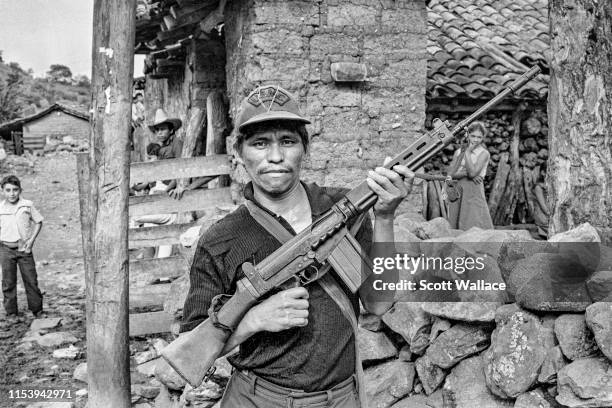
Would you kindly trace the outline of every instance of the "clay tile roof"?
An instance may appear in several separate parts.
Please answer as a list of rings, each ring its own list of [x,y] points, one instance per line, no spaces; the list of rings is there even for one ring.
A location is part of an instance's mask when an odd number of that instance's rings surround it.
[[[537,64],[547,72],[549,66],[545,55],[549,53],[548,14],[548,0],[497,0],[493,2],[486,2],[482,0],[430,0],[428,7],[428,48],[429,54],[427,92],[427,98],[471,98],[475,99],[490,98],[526,70]],[[548,75],[542,75],[519,90],[519,99],[545,99],[548,92]]]

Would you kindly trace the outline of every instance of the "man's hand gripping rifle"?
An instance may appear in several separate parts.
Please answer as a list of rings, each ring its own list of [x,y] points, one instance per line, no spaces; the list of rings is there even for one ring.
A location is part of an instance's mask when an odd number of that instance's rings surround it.
[[[324,267],[328,260],[351,291],[356,292],[366,276],[361,271],[362,251],[358,244],[348,232],[347,225],[375,204],[377,197],[364,181],[348,193],[328,211],[307,228],[293,237],[272,254],[255,266],[246,262],[242,267],[245,276],[237,282],[236,291],[232,296],[221,295],[214,298],[209,311],[209,318],[188,333],[183,334],[162,351],[162,357],[188,382],[195,387],[200,385],[224,348],[225,344],[246,313],[259,299],[272,291],[298,283],[305,285],[321,277],[330,268]],[[404,165],[415,171],[451,141],[472,122],[494,106],[510,93],[515,92],[539,73],[540,69],[536,66],[516,80],[476,112],[449,130],[449,123],[435,119],[433,130],[409,146],[384,166],[390,169],[399,164]],[[225,303],[220,300],[224,297],[230,297]]]

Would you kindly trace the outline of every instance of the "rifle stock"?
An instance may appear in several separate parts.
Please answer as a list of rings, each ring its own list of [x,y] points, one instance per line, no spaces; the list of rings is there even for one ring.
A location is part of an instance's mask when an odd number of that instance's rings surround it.
[[[190,332],[183,334],[162,350],[161,354],[165,361],[183,378],[194,388],[200,385],[217,358],[220,357],[227,341],[231,335],[231,331],[220,327],[215,323],[213,318],[209,317]],[[238,325],[250,308],[256,303],[257,299],[250,291],[239,282],[236,293],[225,303],[217,313],[217,319],[229,327],[234,328]]]
[[[217,325],[209,318],[190,332],[182,335],[162,351],[162,357],[188,382],[195,387],[199,386],[214,363],[221,353],[231,333],[222,326],[236,327],[244,315],[260,296],[284,284],[293,276],[304,284],[310,280],[298,274],[316,261],[323,264],[337,247],[335,258],[342,259],[342,255],[357,253],[354,242],[345,239],[347,222],[368,210],[375,204],[377,198],[364,180],[349,192],[325,214],[317,220],[308,228],[292,238],[272,254],[254,267],[250,264],[242,265],[246,276],[237,283],[237,291],[228,302],[223,305],[216,315],[218,319]],[[481,108],[450,130],[448,122],[434,120],[434,130],[419,139],[393,158],[384,167],[391,168],[399,163],[415,171],[445,146],[453,140],[455,136],[480,116],[501,101],[504,97],[520,88],[539,73],[540,69],[536,66],[521,76]],[[348,276],[339,274],[351,290],[356,289],[361,281],[361,276]],[[361,273],[357,265],[361,261],[351,260],[351,274]]]

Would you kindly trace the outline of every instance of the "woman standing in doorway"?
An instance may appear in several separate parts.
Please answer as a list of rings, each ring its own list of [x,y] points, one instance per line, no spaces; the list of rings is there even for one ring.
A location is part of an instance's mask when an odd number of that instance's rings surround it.
[[[467,146],[456,151],[448,171],[448,176],[457,179],[462,191],[461,196],[455,201],[449,203],[449,221],[452,228],[467,230],[474,226],[484,229],[494,229],[485,196],[483,183],[489,161],[490,155],[483,143],[487,131],[485,125],[478,121],[472,123],[467,129]]]

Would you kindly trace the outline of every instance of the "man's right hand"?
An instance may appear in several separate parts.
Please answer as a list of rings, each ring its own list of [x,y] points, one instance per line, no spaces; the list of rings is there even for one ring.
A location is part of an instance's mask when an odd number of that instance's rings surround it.
[[[295,327],[302,327],[308,325],[308,310],[309,304],[308,299],[309,295],[307,290],[303,287],[297,287],[281,291],[270,297],[259,304],[251,308],[242,321],[247,323],[251,331],[256,332],[265,331],[278,332]]]

